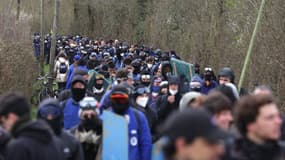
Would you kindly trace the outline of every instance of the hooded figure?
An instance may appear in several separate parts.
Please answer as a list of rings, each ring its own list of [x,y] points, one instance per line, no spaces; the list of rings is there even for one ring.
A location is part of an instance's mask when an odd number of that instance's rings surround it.
[[[168,93],[158,98],[156,102],[156,110],[158,117],[158,124],[162,124],[171,113],[179,109],[179,103],[181,99],[181,95],[179,89],[179,83],[180,81],[178,77],[173,76],[169,78],[168,87]]]
[[[76,139],[70,134],[62,129],[63,125],[63,113],[58,102],[59,101],[57,101],[53,99],[46,99],[39,105],[39,109],[37,114],[37,118],[43,120],[47,122],[54,132],[56,136],[61,142],[63,146],[63,150],[61,151],[64,153],[66,160],[82,160],[85,158],[84,157],[81,145],[77,139]]]
[[[64,155],[62,151],[62,146],[60,142],[56,137],[46,122],[39,120],[35,121],[31,120],[30,107],[27,101],[24,96],[18,93],[9,93],[2,96],[0,100],[1,105],[0,108],[0,115],[2,123],[3,128],[10,133],[14,140],[8,143],[6,153],[6,159],[9,160],[60,160],[64,159]]]
[[[85,80],[82,76],[78,75],[74,77],[72,81],[72,85],[71,89],[72,97],[68,99],[67,100],[64,105],[64,127],[65,129],[69,129],[73,127],[79,123],[80,121],[79,117],[78,116],[79,106],[79,102],[85,97],[86,91],[86,84]]]
[[[80,119],[80,124],[75,127],[71,129],[71,133],[79,140],[83,148],[84,154],[85,155],[84,159],[87,160],[91,160],[98,159],[101,155],[101,147],[102,125],[102,121],[99,116],[98,104],[97,100],[92,97],[86,97],[78,104],[80,105],[80,109],[78,115]]]
[[[181,111],[185,110],[185,109],[190,107],[192,102],[194,102],[196,98],[202,95],[201,93],[197,92],[196,92],[192,91],[194,92],[189,92],[183,95],[183,96],[180,101],[179,106],[179,110]]]

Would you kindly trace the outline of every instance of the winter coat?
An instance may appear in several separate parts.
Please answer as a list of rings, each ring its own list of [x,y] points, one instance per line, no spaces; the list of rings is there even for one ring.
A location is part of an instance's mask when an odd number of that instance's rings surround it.
[[[55,64],[54,71],[54,72],[56,75],[56,81],[59,82],[65,82],[67,81],[67,77],[69,68],[69,64],[68,60],[62,57],[59,57]],[[67,68],[67,69],[66,73],[60,73],[60,66],[61,64],[65,64]]]
[[[7,143],[8,143],[10,139],[10,135],[5,131],[4,130],[4,129],[0,127],[0,160],[5,160],[5,156]]]
[[[69,69],[68,76],[67,75],[67,80],[66,89],[70,89],[71,87],[72,78],[73,78],[75,70],[77,69],[86,71],[87,74],[88,72],[88,70],[86,66],[78,66],[76,67],[72,64]]]
[[[65,106],[63,110],[64,114],[64,127],[65,129],[69,129],[79,124],[80,123],[80,119],[78,114],[80,107],[78,103],[76,102],[71,98],[70,98],[65,102]]]
[[[230,157],[227,157],[227,160],[284,160],[285,158],[285,145],[276,141],[271,141],[261,145],[254,143],[246,138],[242,138],[235,141],[229,152]]]
[[[40,121],[36,121],[22,122],[23,123],[16,122],[12,131],[12,135],[15,139],[10,141],[7,147],[7,160],[64,160],[64,155],[62,149],[61,143],[55,136],[51,130],[46,122],[38,120]]]
[[[210,91],[211,90],[217,87],[218,85],[216,81],[212,80],[209,86],[206,86],[206,82],[203,82],[201,89],[201,93],[204,94],[208,94]]]
[[[102,136],[101,134],[97,134],[97,132],[90,130],[89,131],[83,130],[82,131],[81,124],[71,129],[70,132],[74,137],[80,141],[84,154],[84,160],[94,160],[99,158],[97,157],[101,157],[102,152],[101,154],[100,148],[102,144]]]
[[[162,124],[168,118],[170,114],[179,109],[179,103],[181,99],[181,96],[179,92],[175,95],[175,100],[172,104],[167,101],[169,95],[170,97],[170,94],[163,95],[158,98],[156,102],[156,110],[158,118],[158,125]]]
[[[129,160],[150,160],[151,158],[151,153],[152,147],[150,129],[146,118],[142,112],[138,111],[136,111],[130,107],[125,113],[125,116],[129,116],[128,132],[129,136]],[[137,120],[135,113],[136,114],[137,114],[139,119]]]
[[[66,160],[84,160],[84,156],[83,151],[81,145],[81,143],[72,135],[66,131],[62,130],[61,134],[57,136],[61,141],[63,146],[63,150]]]
[[[142,107],[137,104],[137,103],[133,101],[131,102],[133,107],[144,114],[147,119],[149,127],[151,131],[152,139],[152,143],[155,139],[153,138],[154,136],[156,127],[157,119],[157,115],[155,111],[148,105],[146,107]]]

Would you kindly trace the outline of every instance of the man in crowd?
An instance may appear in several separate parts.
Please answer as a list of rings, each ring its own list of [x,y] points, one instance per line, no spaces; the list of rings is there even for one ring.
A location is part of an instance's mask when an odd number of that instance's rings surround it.
[[[18,93],[10,93],[3,95],[0,99],[0,115],[1,123],[4,129],[8,131],[12,136],[14,140],[10,141],[7,147],[7,155],[6,159],[9,160],[64,160],[64,155],[62,149],[61,143],[58,141],[46,122],[42,121],[32,121],[30,114],[30,107],[27,101],[24,96]]]
[[[204,110],[200,109],[195,109],[187,108],[182,112],[178,112],[170,117],[165,123],[163,131],[166,136],[167,140],[163,150],[165,156],[165,160],[219,160],[224,152],[223,144],[222,146],[221,141],[225,136],[225,133],[220,129],[212,122],[212,118],[210,114]]]
[[[39,109],[37,114],[37,118],[46,121],[52,129],[56,136],[62,143],[63,147],[62,152],[64,153],[65,157],[66,160],[82,160],[85,158],[84,157],[81,145],[79,141],[74,137],[66,131],[62,129],[63,119],[63,114],[62,109],[58,101],[54,99],[46,99],[39,105]]]
[[[241,138],[236,140],[231,148],[230,156],[232,157],[226,159],[235,160],[280,160],[284,159],[285,154],[284,146],[279,141],[281,134],[281,130],[282,120],[280,116],[280,112],[276,103],[273,97],[269,95],[251,95],[242,98],[237,105],[236,122],[237,127],[242,136]]]
[[[151,156],[151,135],[147,120],[143,113],[134,109],[130,107],[129,91],[123,86],[119,85],[118,85],[114,87],[113,88],[110,95],[110,96],[112,111],[117,114],[126,118],[129,124],[128,123],[129,145],[129,159],[132,160],[150,160]]]
[[[79,106],[79,102],[85,97],[86,91],[86,84],[85,80],[82,76],[78,75],[74,77],[71,84],[71,89],[72,97],[68,99],[62,104],[64,113],[64,127],[65,129],[69,129],[79,124],[80,120],[78,116]]]

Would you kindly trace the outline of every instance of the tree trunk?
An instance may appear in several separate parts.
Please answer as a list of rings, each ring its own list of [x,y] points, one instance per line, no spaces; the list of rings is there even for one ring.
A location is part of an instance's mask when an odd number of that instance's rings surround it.
[[[20,8],[21,0],[17,0],[17,17],[16,17],[18,21],[20,18]]]
[[[41,0],[41,4],[40,17],[40,21],[41,27],[40,25],[41,29],[40,27],[41,37],[41,46],[40,61],[40,71],[41,75],[44,75],[44,25],[45,27],[44,20],[44,0]]]
[[[50,69],[50,77],[54,77],[54,65],[55,61],[56,45],[56,38],[58,25],[59,11],[59,0],[55,0],[54,13],[53,25],[52,40],[51,45],[50,66],[49,71]],[[49,88],[52,89],[53,81],[53,79],[50,79],[49,82]]]

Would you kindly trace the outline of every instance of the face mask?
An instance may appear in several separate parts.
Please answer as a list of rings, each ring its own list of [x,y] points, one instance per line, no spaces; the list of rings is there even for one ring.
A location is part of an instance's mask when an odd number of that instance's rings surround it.
[[[145,86],[149,86],[150,84],[150,82],[143,82],[141,83]]]
[[[152,92],[152,96],[155,97],[157,97],[159,94],[160,93]]]
[[[124,115],[126,111],[129,107],[129,103],[123,104],[119,104],[113,103],[112,106],[112,110],[113,108],[114,112],[120,115]]]
[[[201,88],[199,87],[193,87],[195,88],[191,88],[191,91],[201,92]]]
[[[153,64],[147,64],[148,69],[149,68],[152,68]]]
[[[72,88],[71,90],[72,94],[72,98],[77,102],[78,102],[84,98],[85,96],[86,89],[85,91],[85,89],[77,88]]]
[[[211,81],[211,75],[205,75],[205,81]]]
[[[96,131],[97,134],[101,134],[102,132],[102,120],[97,116],[92,118],[87,118],[83,120],[82,119],[82,123],[81,127],[82,127],[87,131],[91,130]]]
[[[103,86],[103,84],[99,84],[95,83],[94,86],[96,89],[101,89]]]
[[[46,120],[46,121],[52,129],[56,135],[60,135],[61,134],[62,126],[61,120],[58,118],[51,120]]]
[[[152,92],[158,93],[160,88],[159,86],[153,86],[152,88]]]
[[[137,97],[136,103],[141,106],[145,108],[147,104],[148,100],[148,97],[139,97],[138,99]]]
[[[172,95],[176,95],[178,91],[179,90],[173,90],[169,89],[169,93]]]

